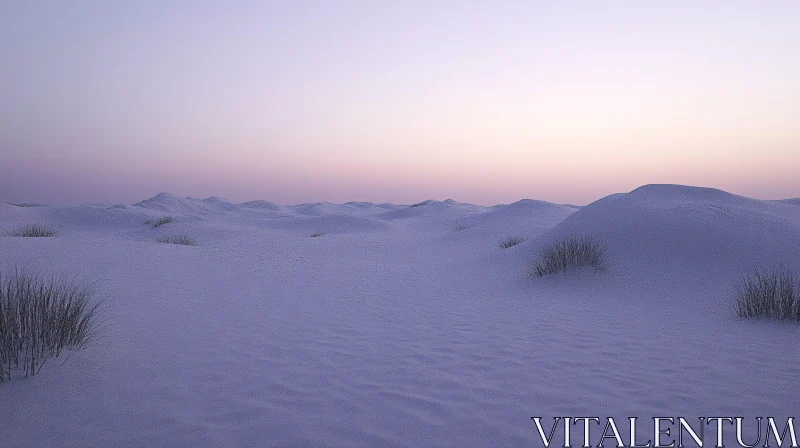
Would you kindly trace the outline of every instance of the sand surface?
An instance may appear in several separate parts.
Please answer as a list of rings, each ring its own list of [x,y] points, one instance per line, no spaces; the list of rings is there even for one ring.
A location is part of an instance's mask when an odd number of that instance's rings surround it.
[[[0,203],[0,233],[33,222],[58,230],[53,238],[0,238],[0,268],[26,267],[44,273],[61,273],[92,281],[104,301],[102,330],[91,347],[48,362],[36,377],[0,384],[0,445],[14,447],[201,447],[435,446],[458,447],[542,446],[530,416],[746,416],[791,416],[800,401],[800,325],[737,319],[732,312],[734,282],[753,269],[780,266],[800,270],[800,200],[760,201],[709,189],[653,184],[579,208],[528,200],[488,208],[450,201],[428,201],[414,207],[371,203],[280,205],[260,200],[237,205],[219,198],[193,199],[162,194],[138,204],[23,207]],[[545,243],[568,235],[590,235],[606,243],[611,268],[604,276],[586,273],[540,278],[527,277],[524,267]],[[199,244],[193,247],[154,242],[158,236],[187,235]],[[497,244],[508,236],[526,237],[525,243],[503,250]],[[171,215],[176,222],[155,228],[144,222]]]

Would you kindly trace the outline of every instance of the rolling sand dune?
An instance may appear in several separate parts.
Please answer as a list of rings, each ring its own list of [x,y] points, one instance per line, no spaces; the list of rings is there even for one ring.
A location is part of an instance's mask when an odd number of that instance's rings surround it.
[[[37,377],[0,384],[0,432],[3,446],[105,447],[110,446],[289,446],[412,446],[540,446],[530,416],[678,416],[737,415],[786,417],[797,411],[800,339],[797,324],[743,321],[733,316],[731,289],[743,272],[779,264],[800,270],[800,209],[795,201],[759,201],[715,190],[680,186],[650,185],[579,208],[526,200],[503,206],[483,207],[449,201],[427,201],[416,207],[363,203],[284,206],[260,201],[237,204],[214,198],[199,200],[162,194],[132,206],[17,207],[0,203],[0,233],[33,222],[56,229],[55,238],[0,238],[0,267],[31,266],[41,271],[69,273],[94,282],[104,300],[104,328],[91,347],[45,366]],[[585,273],[539,278],[525,276],[526,265],[541,247],[558,237],[590,234],[605,244],[612,267],[603,275]],[[181,234],[196,239],[198,247],[156,243],[155,238]],[[509,249],[498,248],[499,241],[511,235],[528,239]],[[155,228],[145,222],[172,215],[174,222]]]
[[[499,241],[502,237],[517,236],[528,238],[533,238],[548,230],[576,211],[574,207],[558,205],[541,201],[527,200],[522,200],[508,205],[502,205],[491,207],[482,213],[466,218],[458,218],[453,221],[468,225],[474,226],[476,234],[482,237],[490,237]]]
[[[285,210],[284,206],[270,202],[262,200],[257,200],[255,201],[250,201],[240,205],[244,208],[251,208],[264,210],[281,211]]]
[[[586,206],[554,227],[548,238],[554,239],[568,235],[595,235],[607,245],[612,262],[620,270],[625,270],[635,277],[646,273],[650,276],[695,278],[700,277],[713,281],[730,278],[731,274],[741,274],[759,267],[790,265],[797,262],[800,251],[800,235],[797,231],[800,220],[800,210],[795,206],[777,201],[762,201],[734,195],[720,190],[672,185],[647,185],[629,193],[609,196]]]

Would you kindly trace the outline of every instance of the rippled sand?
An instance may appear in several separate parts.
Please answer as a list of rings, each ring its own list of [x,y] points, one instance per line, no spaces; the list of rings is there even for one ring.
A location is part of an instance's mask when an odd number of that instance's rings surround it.
[[[284,446],[288,447],[393,446],[542,446],[530,416],[627,416],[792,415],[799,401],[800,328],[795,324],[743,321],[733,317],[731,288],[744,271],[767,265],[800,266],[800,207],[794,202],[757,201],[710,190],[655,186],[604,199],[582,209],[530,201],[488,208],[435,200],[416,207],[357,203],[284,206],[263,202],[232,204],[221,199],[195,200],[162,195],[134,206],[16,207],[0,203],[0,231],[33,221],[59,230],[54,238],[0,238],[0,267],[27,266],[46,272],[69,273],[96,282],[99,295],[105,298],[103,330],[91,347],[46,365],[38,376],[0,385],[0,445],[77,447],[136,446]],[[560,235],[593,234],[606,241],[612,266],[607,275],[579,274],[548,278],[526,277],[525,265],[541,245]],[[192,247],[155,243],[157,235],[190,235],[200,245]],[[528,238],[518,246],[501,250],[497,244],[509,235]],[[177,221],[155,229],[144,222],[167,214]]]

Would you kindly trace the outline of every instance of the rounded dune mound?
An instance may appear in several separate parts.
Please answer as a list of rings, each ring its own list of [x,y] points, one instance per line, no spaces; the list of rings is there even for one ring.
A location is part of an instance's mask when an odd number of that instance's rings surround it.
[[[0,227],[0,233],[9,230],[4,227],[17,227],[32,224],[38,224],[55,229],[60,232],[65,231],[95,231],[129,229],[140,225],[151,216],[143,209],[112,206],[106,205],[50,205],[46,206],[17,208],[12,205],[10,209],[0,206],[0,217],[7,225]]]
[[[575,212],[575,208],[549,203],[544,201],[522,200],[511,204],[494,206],[487,209],[482,213],[469,218],[469,223],[481,229],[489,238],[498,239],[513,236],[528,239],[538,236],[545,232]]]
[[[556,204],[549,202],[539,200],[529,199],[522,199],[513,203],[505,205],[498,205],[493,208],[502,209],[508,208],[513,209],[554,209],[558,208],[565,209],[574,209],[577,207]]]
[[[350,201],[345,204],[346,205],[347,205],[359,208],[366,208],[374,206],[374,204],[370,202],[358,201]]]
[[[567,218],[531,245],[535,250],[553,241],[574,236],[589,236],[605,245],[608,257],[614,267],[636,271],[650,271],[658,275],[696,275],[712,277],[716,275],[745,272],[758,267],[800,263],[800,224],[796,220],[797,210],[790,205],[747,198],[715,189],[674,185],[646,185],[626,194],[611,195],[582,208]]]
[[[29,224],[31,220],[30,216],[33,215],[28,209],[10,204],[6,203],[0,203],[0,237],[6,235],[13,230]]]
[[[635,196],[644,199],[650,199],[658,201],[679,201],[683,202],[698,201],[729,201],[747,198],[713,188],[688,186],[673,184],[649,184],[637,188],[631,191],[628,195]]]
[[[240,203],[241,207],[247,208],[267,210],[278,211],[282,211],[285,207],[281,205],[271,202],[263,200],[255,200],[253,201],[249,201],[241,204]]]
[[[359,214],[368,215],[382,213],[386,211],[387,209],[370,202],[362,202],[352,201],[344,204],[343,205],[350,208],[351,211]]]
[[[460,208],[468,209],[472,209],[478,211],[485,211],[486,207],[481,206],[463,202],[459,202],[453,199],[446,199],[440,203],[446,204]],[[423,202],[425,203],[440,202],[436,201],[431,200]]]
[[[184,198],[168,193],[160,193],[152,198],[139,202],[133,206],[170,214],[220,214],[231,211],[237,210],[238,206],[225,199],[217,197],[210,197],[205,199],[201,199],[188,197]]]
[[[224,214],[228,212],[237,211],[239,206],[231,202],[226,199],[217,197],[211,197],[202,199],[187,197],[185,201],[192,209],[195,213],[202,214]]]
[[[232,211],[237,209],[239,207],[237,205],[231,202],[226,199],[218,197],[209,197],[200,201],[211,210],[220,211]]]
[[[436,221],[446,221],[449,219],[468,216],[484,212],[485,208],[468,204],[451,203],[435,200],[427,200],[422,202],[405,206],[377,215],[381,219],[392,221],[397,220],[420,219],[432,219]]]
[[[301,204],[289,207],[295,213],[299,215],[314,216],[319,216],[338,213],[343,213],[354,210],[353,208],[346,205],[339,204],[335,204],[328,202],[320,202],[316,203]]]
[[[150,210],[168,213],[196,213],[198,210],[197,204],[191,202],[196,202],[189,199],[180,197],[172,194],[163,192],[149,199],[144,200],[133,205],[136,207],[144,208]]]
[[[263,200],[255,200],[239,204],[238,209],[243,215],[255,218],[270,217],[283,217],[295,215],[295,211],[290,207]]]
[[[385,211],[389,211],[393,210],[402,209],[406,207],[407,206],[389,203],[382,203],[380,204],[376,204],[376,206],[384,210]]]
[[[19,207],[19,206],[6,203],[0,203],[0,218],[6,218],[10,216],[14,216],[22,213],[25,207]]]

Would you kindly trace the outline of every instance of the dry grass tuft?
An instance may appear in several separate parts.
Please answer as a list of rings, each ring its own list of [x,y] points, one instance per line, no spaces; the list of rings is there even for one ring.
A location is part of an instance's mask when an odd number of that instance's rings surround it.
[[[607,268],[605,257],[605,250],[603,246],[589,237],[573,237],[554,242],[540,253],[539,258],[532,263],[532,274],[538,276],[569,272],[587,268],[591,268],[596,272],[604,272]]]
[[[737,316],[747,318],[765,318],[800,321],[800,278],[792,272],[787,270],[775,270],[768,273],[756,272],[744,278],[737,287],[735,309]]]
[[[156,241],[160,243],[171,244],[183,245],[190,246],[198,246],[195,240],[187,236],[183,235],[178,236],[174,235],[172,236],[165,236],[156,238]]]
[[[163,225],[172,223],[176,220],[173,217],[169,216],[165,217],[163,217],[156,220],[151,223],[151,224],[153,228],[157,228]]]
[[[51,237],[56,235],[55,231],[44,226],[36,224],[29,224],[29,225],[11,230],[7,235],[13,237]]]
[[[26,377],[35,375],[49,358],[57,358],[65,349],[80,348],[93,338],[97,325],[97,313],[99,302],[93,301],[93,291],[88,285],[57,278],[48,279],[16,271],[9,275],[0,274],[0,383],[10,380],[15,370],[21,370]]]
[[[517,245],[525,241],[525,238],[512,236],[505,239],[499,243],[499,247],[503,249],[506,249]]]

